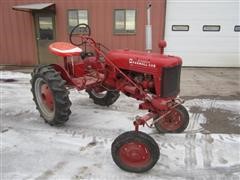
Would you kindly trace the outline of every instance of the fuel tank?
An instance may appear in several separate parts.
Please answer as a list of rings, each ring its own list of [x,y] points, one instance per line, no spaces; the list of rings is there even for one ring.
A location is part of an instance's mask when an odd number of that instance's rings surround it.
[[[171,67],[178,66],[182,64],[182,61],[180,57],[174,56],[164,55],[156,53],[149,53],[140,51],[128,50],[110,50],[107,56],[110,60],[117,66],[121,69],[132,70],[140,72],[154,72],[159,71],[160,68],[167,67]]]

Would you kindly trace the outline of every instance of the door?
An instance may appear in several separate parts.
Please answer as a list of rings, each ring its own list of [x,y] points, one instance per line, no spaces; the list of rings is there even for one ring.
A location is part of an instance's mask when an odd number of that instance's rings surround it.
[[[168,44],[165,50],[166,54],[174,54],[183,58],[183,65],[187,66],[216,67],[240,67],[239,57],[240,55],[239,49],[240,29],[240,20],[239,11],[240,1],[216,1],[212,0],[204,1],[184,1],[168,0],[167,3],[166,24],[165,29],[165,38]]]
[[[48,49],[49,44],[53,43],[55,40],[56,35],[55,32],[55,16],[54,14],[42,13],[35,13],[34,15],[36,34],[36,38],[38,54],[39,64],[49,64],[56,63],[57,59],[57,57],[49,52]]]

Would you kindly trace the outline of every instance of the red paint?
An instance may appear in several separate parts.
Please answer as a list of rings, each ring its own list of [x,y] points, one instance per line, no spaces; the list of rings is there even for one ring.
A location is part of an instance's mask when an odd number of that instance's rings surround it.
[[[172,132],[181,127],[182,127],[184,120],[182,118],[181,113],[174,108],[175,109],[172,109],[170,114],[164,117],[159,121],[158,122],[162,128]]]
[[[127,69],[129,69],[137,71],[149,73],[149,72],[153,73],[159,71],[158,69],[164,66],[165,67],[171,67],[175,66],[180,65],[182,64],[182,60],[178,57],[177,57],[162,55],[158,53],[148,53],[143,51],[127,50],[113,50],[108,53],[108,56],[112,61],[115,64],[120,68]]]
[[[161,78],[159,79],[161,76],[162,71],[161,73],[163,67],[172,67],[183,64],[181,58],[174,56],[170,56],[162,55],[158,53],[148,53],[139,51],[127,50],[113,50],[109,52],[107,56],[118,68],[137,72],[146,73],[152,75],[154,77],[152,82],[144,82],[143,86],[147,86],[147,88],[152,87],[153,87],[153,83],[155,85],[156,91],[157,96],[160,96],[161,92]]]
[[[128,50],[111,50],[106,54],[101,50],[93,38],[86,36],[79,37],[84,41],[95,51],[96,55],[95,57],[88,57],[83,60],[79,60],[77,63],[71,60],[65,63],[64,69],[60,66],[56,65],[56,70],[62,73],[62,77],[72,85],[79,90],[94,88],[103,85],[109,89],[114,89],[123,92],[123,93],[136,99],[144,101],[139,107],[141,109],[146,109],[157,112],[169,109],[168,103],[172,101],[176,96],[164,98],[161,97],[162,82],[161,84],[162,76],[162,69],[181,65],[182,61],[179,57],[162,55],[155,53],[150,53]],[[141,79],[146,78],[148,79],[137,81],[131,76],[131,73],[140,73]],[[105,61],[98,60],[100,56],[104,57]],[[148,94],[151,88],[153,95]]]
[[[125,144],[119,149],[119,159],[126,165],[130,167],[134,167],[134,168],[146,166],[148,165],[151,159],[151,155],[147,146],[144,144],[137,141],[133,141]]]
[[[160,40],[158,45],[160,49],[160,54],[163,54],[164,53],[164,49],[167,45],[167,42],[164,40]]]
[[[54,100],[53,95],[48,85],[47,84],[43,84],[41,87],[41,97],[43,102],[47,108],[51,111],[53,111],[54,107]]]
[[[79,56],[82,51],[83,50],[76,46],[75,46],[70,43],[64,42],[57,42],[50,44],[49,49],[49,51],[50,51],[54,54],[58,56],[66,57],[67,56]]]
[[[75,63],[74,68],[74,73],[73,71],[74,77],[77,77],[75,78],[83,76],[85,75],[85,64],[81,61],[82,62]]]
[[[94,39],[88,36],[81,36],[82,41],[84,42],[95,51],[95,56],[90,57],[86,57],[75,62],[64,57],[64,67],[54,64],[52,65],[57,71],[61,73],[62,78],[66,80],[69,87],[75,88],[79,90],[87,89],[88,90],[95,89],[99,92],[109,90],[117,90],[127,95],[143,102],[139,105],[139,109],[147,110],[150,112],[134,121],[135,130],[138,131],[140,125],[145,125],[151,119],[155,118],[160,115],[162,115],[162,112],[170,110],[176,104],[175,99],[177,95],[166,97],[161,97],[163,73],[162,74],[164,68],[177,67],[182,64],[181,58],[173,56],[167,56],[162,54],[141,52],[140,51],[126,50],[110,50],[106,53],[101,50],[101,44],[96,43]],[[169,130],[180,127],[182,125],[178,118],[182,117],[173,110],[172,109],[171,118],[164,117],[163,121],[159,121],[162,125],[162,126]],[[122,152],[122,156],[123,160],[130,164],[138,158],[136,157],[127,157],[127,155]],[[165,42],[160,42],[160,48],[164,48],[166,44]],[[129,145],[128,143],[129,148],[134,148],[135,145]],[[98,59],[102,56],[102,60]],[[177,74],[173,74],[174,77]]]

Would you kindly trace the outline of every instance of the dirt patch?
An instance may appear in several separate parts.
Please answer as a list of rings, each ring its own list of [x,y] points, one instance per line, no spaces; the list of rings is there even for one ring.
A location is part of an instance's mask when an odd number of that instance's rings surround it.
[[[45,180],[50,178],[58,171],[62,169],[63,169],[63,168],[66,164],[66,162],[64,161],[60,162],[59,162],[51,169],[47,170],[41,174],[41,175],[36,178],[36,180]]]
[[[72,179],[82,180],[85,179],[91,179],[93,178],[88,178],[92,176],[92,172],[91,174],[89,167],[85,166],[82,167],[80,167],[79,170],[78,174],[73,176]]]
[[[5,129],[1,130],[2,133],[4,133],[8,131],[8,129]]]
[[[193,113],[201,113],[205,116],[207,120],[206,123],[200,125],[204,128],[204,129],[212,133],[227,133],[240,134],[240,130],[239,125],[240,118],[239,114],[233,113],[232,111],[222,110],[224,109],[213,108],[204,110],[200,107],[196,106],[192,106],[190,109],[190,112]]]
[[[236,94],[228,96],[223,96],[211,95],[207,95],[191,96],[183,96],[181,97],[185,100],[198,99],[207,99],[222,100],[240,100],[240,92],[236,92]]]
[[[9,79],[0,79],[0,82],[8,82],[6,83],[13,82],[17,82],[17,80],[12,78],[7,78]]]

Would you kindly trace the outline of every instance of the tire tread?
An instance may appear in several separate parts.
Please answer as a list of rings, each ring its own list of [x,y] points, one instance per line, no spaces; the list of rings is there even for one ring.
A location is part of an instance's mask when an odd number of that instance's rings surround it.
[[[62,79],[59,72],[56,71],[52,66],[46,65],[41,65],[37,67],[36,67],[31,74],[32,78],[30,82],[32,86],[31,91],[33,95],[33,101],[34,101],[36,105],[36,109],[40,112],[40,116],[44,118],[44,117],[39,106],[35,95],[34,88],[34,84],[37,78],[43,78],[51,89],[54,97],[55,103],[55,115],[53,119],[49,121],[45,120],[45,122],[51,125],[59,125],[63,124],[68,120],[71,113],[70,106],[71,108],[71,102],[68,96],[69,95],[69,91],[65,88],[66,81]]]

